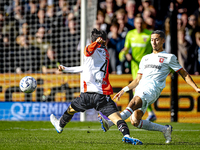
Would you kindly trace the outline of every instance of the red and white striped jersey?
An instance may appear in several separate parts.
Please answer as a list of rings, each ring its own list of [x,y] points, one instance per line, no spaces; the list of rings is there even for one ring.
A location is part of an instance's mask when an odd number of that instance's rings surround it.
[[[109,70],[108,72],[109,64],[109,54],[106,48],[100,44],[96,43],[98,42],[94,42],[89,45],[85,47],[84,52],[83,68],[83,72],[81,74],[81,92],[95,92],[100,94],[109,95],[113,94],[112,86],[111,85],[109,81]]]

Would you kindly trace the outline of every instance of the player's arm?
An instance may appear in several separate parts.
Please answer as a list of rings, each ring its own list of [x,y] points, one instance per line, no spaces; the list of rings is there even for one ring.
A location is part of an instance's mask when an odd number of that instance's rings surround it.
[[[142,74],[137,74],[136,80],[135,78],[129,85],[125,87],[113,97],[113,99],[117,98],[117,101],[119,101],[121,96],[126,92],[133,89],[138,85],[140,80],[141,80],[142,76]]]
[[[124,61],[127,54],[128,54],[129,48],[125,47],[120,51],[119,55],[119,59],[122,63]],[[131,57],[132,57],[132,56],[131,55]]]
[[[193,87],[196,92],[200,93],[200,88],[198,88],[198,87],[195,83],[192,78],[189,74],[188,72],[183,69],[182,69],[179,71],[178,72],[186,82],[187,83],[192,87]]]
[[[120,51],[128,52],[129,48],[125,47]]]
[[[84,55],[87,56],[91,56],[94,52],[96,49],[97,48],[102,46],[100,45],[105,45],[106,42],[100,37],[95,40],[97,41],[95,41],[89,45],[85,47],[84,51]]]
[[[81,73],[83,71],[83,67],[82,66],[70,67],[66,67],[62,65],[59,65],[58,68],[59,71],[61,71],[69,73]]]

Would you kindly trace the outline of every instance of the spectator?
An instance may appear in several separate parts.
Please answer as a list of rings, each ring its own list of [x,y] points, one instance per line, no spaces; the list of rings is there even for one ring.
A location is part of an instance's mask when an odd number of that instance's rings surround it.
[[[135,10],[136,5],[135,0],[128,0],[126,4],[127,18],[127,24],[131,26],[133,30],[135,28],[134,25]]]
[[[43,26],[43,27],[47,28],[48,27],[47,24],[45,17],[45,10],[43,9],[39,9],[37,13],[37,18],[38,16],[37,22],[38,20],[37,25],[38,28]]]
[[[165,46],[165,50],[167,53],[171,53],[171,40],[170,29],[170,25],[169,21],[170,23],[170,18],[168,18],[170,17],[166,18],[165,23],[165,31],[166,39],[165,44],[164,48]],[[186,25],[186,28],[184,24],[183,26],[183,22],[181,18],[177,18],[177,30],[185,30],[184,35],[186,37],[184,37],[186,41],[190,43],[192,45],[193,42],[191,36],[189,35],[189,31]]]
[[[189,54],[191,50],[191,46],[192,46],[185,38],[185,30],[183,29],[179,29],[177,34],[178,44],[178,60],[181,66],[188,72],[189,72],[189,66],[195,63],[191,63],[189,60],[189,56],[190,58]],[[191,60],[191,61],[195,61],[193,60],[195,59]],[[191,73],[194,74],[194,73],[195,72]]]
[[[154,31],[155,23],[155,18],[152,16],[149,17],[145,20],[146,26],[145,28],[151,31]]]
[[[15,72],[14,67],[15,69],[15,49],[11,48],[11,43],[10,38],[8,34],[3,34],[5,35],[2,35],[3,40],[2,43],[3,43],[0,48],[1,52],[1,59],[0,57],[1,63],[1,73],[13,73]]]
[[[156,10],[152,4],[151,5],[151,0],[141,0],[142,4],[138,7],[140,8],[138,8],[140,13],[143,13],[146,8],[147,10],[147,8],[151,11],[151,15],[154,17],[156,17]]]
[[[109,31],[109,26],[106,22],[105,24],[105,13],[103,11],[99,10],[97,12],[97,22],[95,22],[100,24],[100,29],[104,31],[106,31],[107,34]]]
[[[108,23],[106,24],[111,25],[112,20],[114,16],[115,11],[114,6],[114,0],[106,0],[106,6],[104,10],[105,12],[105,23]]]
[[[192,39],[190,35],[189,36],[188,22],[188,17],[187,13],[183,13],[181,16],[182,23],[182,27],[185,28],[185,37],[188,42],[190,42],[190,44],[194,44],[192,43]]]
[[[97,20],[96,20],[94,25],[94,29],[95,28],[98,30],[102,29],[101,28],[101,23]],[[104,29],[103,31],[105,31]]]
[[[125,5],[124,0],[115,0],[116,4],[115,9],[116,7],[116,11],[120,9],[124,9],[125,11]]]
[[[53,5],[49,5],[47,8],[46,15],[46,21],[48,26],[47,31],[48,29],[48,34],[54,33],[53,32],[55,26],[54,25],[55,18],[54,7]]]
[[[132,29],[132,27],[126,23],[126,17],[125,10],[121,9],[119,9],[116,13],[116,18],[119,25],[118,33],[122,38],[126,38],[125,37],[128,31]]]
[[[195,49],[195,53],[192,55],[198,56],[198,66],[200,66],[200,31],[197,31],[195,35],[196,44]],[[200,68],[198,68],[198,73],[196,70],[195,74],[198,75],[200,74],[200,69],[199,71]]]
[[[46,38],[46,31],[44,27],[40,27],[31,41],[31,44],[36,47],[40,49],[42,57],[43,59],[43,55],[44,56],[46,52],[48,47],[49,47],[50,43]]]
[[[68,2],[65,0],[59,0],[59,6],[57,7],[59,7],[57,12],[56,15],[56,16],[60,17],[60,21],[63,22],[63,26],[66,26],[66,28],[68,24],[68,20],[67,17],[70,12],[70,8]]]
[[[108,51],[110,55],[110,65],[109,63],[110,67],[110,73],[114,74],[118,73],[116,74],[122,74],[122,68],[118,57],[119,53],[123,48],[124,46],[125,38],[122,38],[118,33],[119,28],[119,24],[117,22],[113,22],[111,26],[110,31],[108,34],[108,41],[107,45]]]
[[[77,51],[77,47],[79,43],[80,39],[80,29],[79,31],[76,27],[76,23],[74,18],[73,18],[68,21],[68,29],[66,33],[65,43],[66,43],[65,47],[63,48],[61,52],[58,52],[59,56],[58,55],[60,63],[71,67],[71,66],[75,66],[80,65],[80,51]]]
[[[146,8],[143,12],[143,17],[146,27],[145,28],[152,31],[154,30],[155,22],[155,18],[152,14],[151,10],[148,8]]]
[[[39,9],[44,10],[46,9],[47,5],[47,0],[39,0]]]
[[[155,25],[154,30],[163,30],[164,32],[164,27],[165,19],[167,18],[167,14],[169,10],[168,11],[169,7],[170,1],[166,0],[153,0],[152,3],[152,4],[154,7],[156,11],[155,21]]]
[[[167,53],[171,53],[171,46],[170,41],[171,43],[170,29],[170,19],[168,16],[165,21],[165,26],[164,24],[165,29],[164,29],[166,37],[165,38],[165,42],[164,46],[165,50]]]
[[[48,73],[52,73],[59,74],[62,72],[58,71],[57,67],[61,64],[57,61],[56,56],[56,54],[54,50],[53,50],[51,46],[50,45],[45,56],[43,60],[42,67],[42,73],[46,74]]]
[[[22,26],[21,30],[22,34],[28,37],[30,33],[29,34],[29,29],[28,22],[27,24],[26,22],[22,24]]]
[[[193,14],[189,16],[188,21],[188,26],[189,34],[191,37],[193,45],[194,44],[196,44],[195,35],[195,34],[199,29],[197,25],[197,19],[195,15]]]
[[[193,14],[195,15],[198,21],[197,23],[200,28],[200,0],[196,0],[198,1],[198,7],[194,12]]]
[[[30,10],[26,15],[26,22],[29,24],[30,28],[30,33],[33,37],[34,35],[37,31],[37,25],[38,19],[37,14],[38,8],[38,4],[36,0],[30,0],[29,2]]]
[[[73,7],[73,11],[74,15],[76,18],[80,18],[80,13],[81,15],[80,11],[81,13],[80,7],[81,9],[81,0],[77,0],[75,5]]]
[[[188,23],[188,17],[187,13],[183,13],[181,16],[182,24],[183,22],[183,26],[185,29]]]
[[[0,11],[0,36],[2,36],[3,32],[3,28],[5,21],[4,23],[5,19],[3,12]]]
[[[19,40],[19,42],[20,46],[18,51],[16,55],[17,56],[16,73],[20,74],[21,73],[38,73],[41,66],[41,55],[40,49],[31,45],[29,45],[29,41],[28,40],[24,35],[20,35]]]
[[[184,0],[176,0],[176,5],[178,13],[179,14],[187,13],[187,8],[186,4]]]

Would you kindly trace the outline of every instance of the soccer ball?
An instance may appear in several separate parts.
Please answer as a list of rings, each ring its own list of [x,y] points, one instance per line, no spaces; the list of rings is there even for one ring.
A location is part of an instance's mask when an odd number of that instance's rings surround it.
[[[20,85],[20,90],[25,93],[31,93],[35,90],[37,86],[37,82],[36,81],[33,77],[29,76],[25,76],[27,77],[23,77],[20,81],[19,87]]]

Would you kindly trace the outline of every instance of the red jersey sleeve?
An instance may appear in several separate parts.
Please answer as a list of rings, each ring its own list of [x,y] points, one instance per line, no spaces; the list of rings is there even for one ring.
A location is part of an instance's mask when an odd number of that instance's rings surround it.
[[[84,55],[87,56],[91,56],[94,52],[96,49],[96,48],[101,47],[101,44],[100,44],[95,41],[96,42],[94,42],[89,45],[85,47],[84,51]]]

